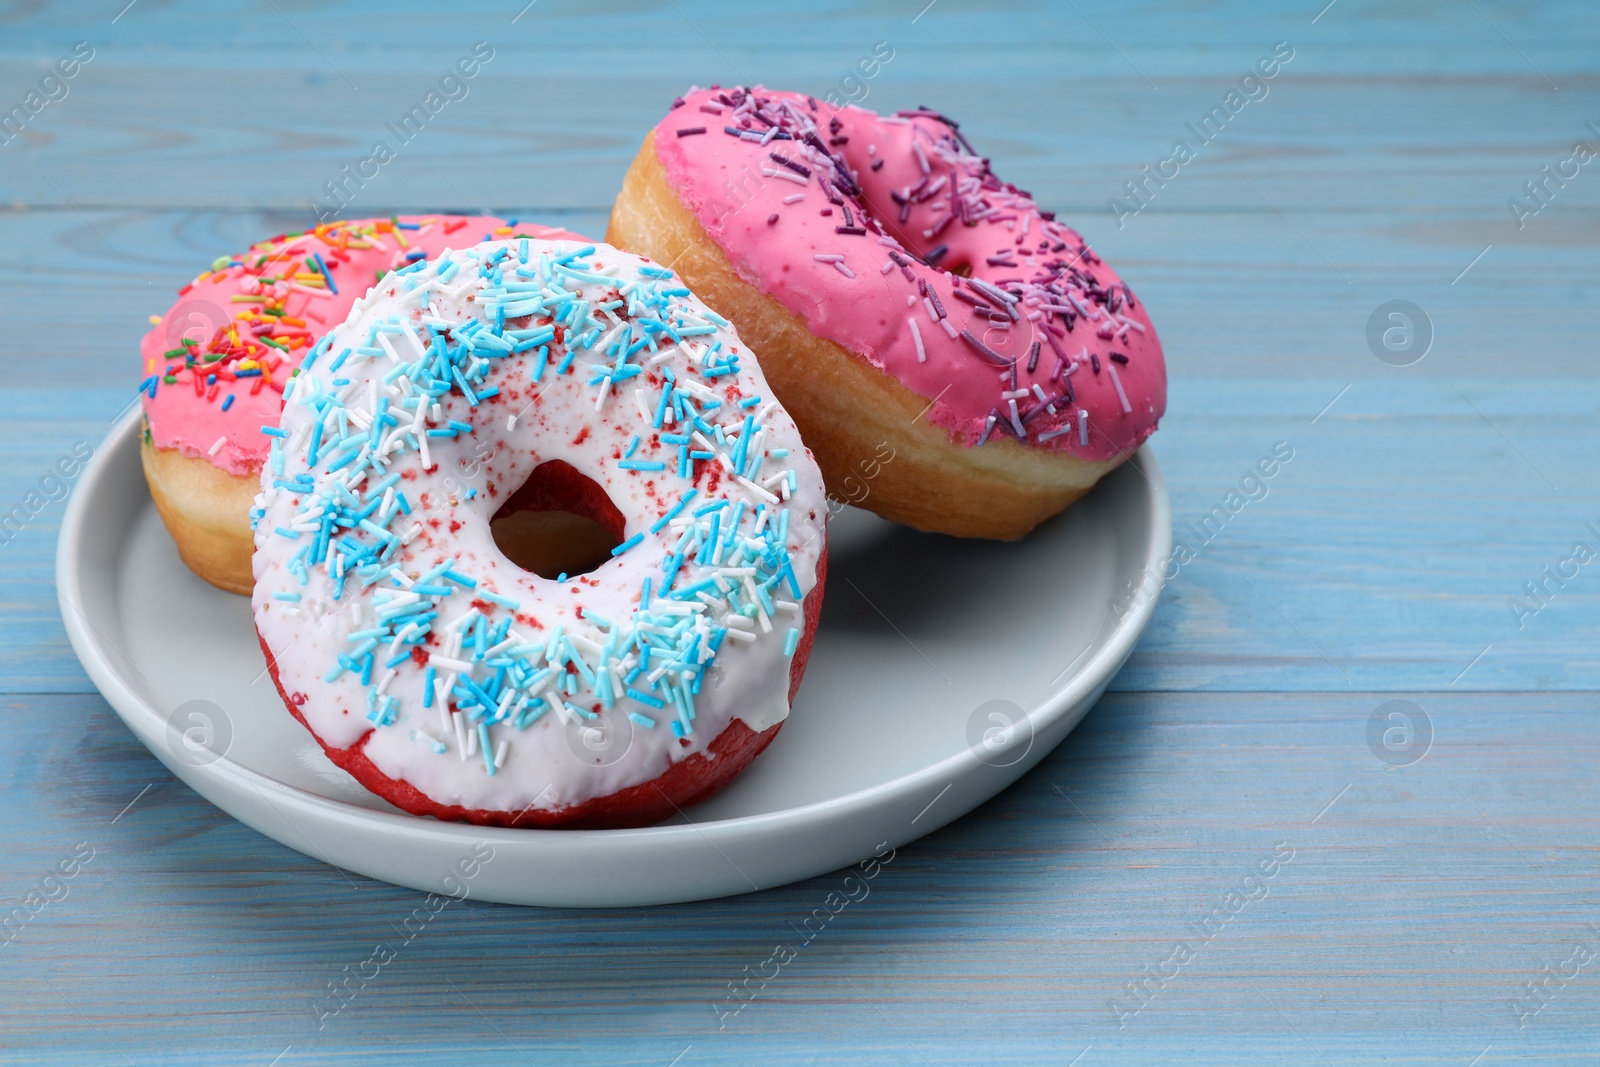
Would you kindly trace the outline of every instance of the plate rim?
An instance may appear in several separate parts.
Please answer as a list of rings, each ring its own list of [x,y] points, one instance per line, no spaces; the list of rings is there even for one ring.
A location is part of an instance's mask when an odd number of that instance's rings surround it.
[[[808,826],[872,808],[942,780],[966,778],[987,764],[969,747],[894,778],[834,797],[765,813],[635,828],[575,830],[497,827],[445,822],[430,817],[377,810],[319,794],[252,769],[226,754],[192,771],[204,777],[228,777],[259,792],[269,790],[296,805],[345,822],[376,823],[379,829],[423,834],[453,842],[483,841],[508,847],[558,839],[567,844],[607,847],[600,842],[628,843],[662,838],[743,835],[778,826]],[[156,708],[141,697],[115,668],[102,644],[111,644],[88,620],[83,609],[82,551],[90,502],[98,498],[117,456],[143,423],[143,407],[136,407],[115,423],[95,452],[69,499],[57,540],[55,572],[59,610],[73,650],[97,689],[136,736],[144,737],[129,716],[140,719],[152,732],[167,726]],[[1137,464],[1147,488],[1141,495],[1148,507],[1153,535],[1147,544],[1141,572],[1154,577],[1154,592],[1119,617],[1104,645],[1036,706],[1025,713],[1035,738],[1099,687],[1103,689],[1121,669],[1150,621],[1167,582],[1162,561],[1170,555],[1172,542],[1171,503],[1159,463],[1147,442],[1126,462]],[[961,816],[929,822],[927,833]]]

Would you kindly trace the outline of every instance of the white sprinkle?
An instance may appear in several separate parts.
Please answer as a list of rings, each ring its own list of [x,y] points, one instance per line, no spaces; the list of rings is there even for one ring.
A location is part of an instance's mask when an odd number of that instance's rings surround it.
[[[921,337],[917,321],[913,318],[907,320],[913,339],[919,363],[926,362],[926,354],[923,341]]]
[[[802,193],[794,193],[782,199],[782,204],[789,205],[803,201],[806,195]]]
[[[854,279],[856,276],[853,271],[849,268],[841,261],[835,261],[833,264],[838,270],[848,278]]]
[[[517,418],[517,414],[511,414],[507,419],[506,428],[507,432],[511,432],[515,430]]]
[[[1078,415],[1080,444],[1083,446],[1088,446],[1088,422],[1089,416],[1086,410],[1080,409]]]
[[[1070,422],[1054,430],[1043,433],[1036,436],[1036,441],[1041,442],[1045,442],[1069,432],[1072,428]]]
[[[509,743],[508,739],[501,738],[496,748],[493,759],[494,764],[497,770],[503,766],[508,751]]]
[[[1027,432],[1020,419],[1016,399],[1008,399],[1009,416],[1012,427],[1020,438],[1026,438]]]
[[[948,318],[942,318],[937,320],[948,336],[953,340],[959,336],[958,332]]]
[[[813,259],[818,262],[825,263],[841,263],[846,258],[841,254],[814,254]]]
[[[459,760],[464,762],[468,756],[468,746],[467,733],[465,729],[464,717],[459,711],[451,714],[451,716],[457,741],[458,756]]]
[[[886,275],[894,269],[894,264],[893,260],[886,260],[880,268],[880,274]]]
[[[1047,398],[1041,386],[1036,383],[1032,387],[1032,391],[1037,398],[1042,401],[1046,401]]]
[[[216,442],[212,445],[208,451],[208,456],[215,456],[227,441],[226,435],[218,438]]]
[[[739,484],[750,490],[763,500],[769,503],[775,504],[779,502],[779,498],[756,484],[741,476],[734,476]]]
[[[1106,365],[1124,413],[1132,413],[1132,409],[1119,377],[1116,361],[1107,360]]]
[[[785,170],[779,170],[766,167],[762,167],[762,174],[769,177],[782,178],[803,185],[807,185],[807,180],[798,174]]]

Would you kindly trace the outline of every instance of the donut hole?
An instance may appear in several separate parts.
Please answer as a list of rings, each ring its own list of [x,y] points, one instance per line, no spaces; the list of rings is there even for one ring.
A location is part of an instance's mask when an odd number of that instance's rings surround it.
[[[563,573],[570,576],[592,572],[611,558],[611,551],[624,540],[625,522],[621,513],[597,483],[563,461],[549,461],[538,466],[492,518],[489,529],[498,549],[512,563],[543,578],[556,579]]]

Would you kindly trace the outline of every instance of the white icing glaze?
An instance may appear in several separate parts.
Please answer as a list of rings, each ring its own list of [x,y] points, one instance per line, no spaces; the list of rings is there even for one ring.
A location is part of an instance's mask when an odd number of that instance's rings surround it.
[[[503,811],[559,809],[657,778],[677,761],[704,750],[735,717],[759,733],[788,713],[789,652],[822,551],[826,510],[822,475],[735,332],[660,268],[603,244],[585,257],[576,241],[505,241],[453,252],[385,278],[317,348],[292,384],[257,508],[253,606],[258,629],[277,660],[280,682],[319,739],[338,749],[358,743],[380,771],[445,804]],[[625,518],[624,551],[591,573],[560,583],[522,570],[503,556],[491,536],[490,519],[540,463],[563,460],[597,483]],[[451,696],[447,661],[470,664],[473,683],[492,689],[497,664],[518,663],[505,677],[539,677],[553,654],[559,666],[489,713],[491,745],[508,747],[492,776],[481,751],[466,760],[454,729],[464,687]],[[396,637],[391,626],[371,650],[370,686],[357,669],[338,672],[339,656],[360,652],[383,612],[415,598],[434,602],[435,618]],[[370,486],[396,475],[363,526],[335,531],[320,563],[319,507],[346,486],[365,508]],[[465,369],[476,407],[458,383],[417,412],[418,388],[450,363]],[[336,582],[346,544],[386,545],[388,537],[411,540]],[[671,439],[692,407],[706,426],[688,447],[717,456],[690,460],[694,481],[679,475],[683,449]],[[696,666],[704,671],[684,742],[675,735],[672,678],[681,697]],[[620,759],[612,745],[598,763],[576,739],[595,726],[632,737]],[[512,619],[501,649],[475,650],[476,622],[450,629],[475,605],[486,630]],[[664,653],[653,650],[646,670],[635,673],[645,642],[689,648],[696,631],[702,636],[685,663],[662,673]],[[552,311],[564,328],[557,338],[499,358],[477,360],[550,324]],[[686,557],[663,597],[664,572],[687,535]],[[415,429],[446,430],[452,422],[473,427],[455,437],[419,437]],[[721,550],[696,557],[714,518]],[[424,707],[425,659],[436,669],[432,707]],[[554,706],[552,681],[568,678],[577,686]],[[663,701],[662,709],[620,691],[627,676],[634,691]],[[644,328],[664,321],[680,334],[679,343]],[[366,429],[381,410],[394,420],[374,436]],[[767,543],[782,541],[793,575],[774,569],[784,555]],[[692,488],[698,494],[666,523],[661,521]],[[719,628],[737,632],[707,656]],[[733,479],[728,468],[741,462],[754,481]],[[675,397],[660,415],[669,370]],[[727,524],[737,512],[739,540],[727,540]],[[413,583],[450,595],[406,593]],[[646,580],[653,590],[648,611],[640,611]],[[507,311],[502,339],[496,329],[497,307]],[[721,499],[728,506],[696,517],[697,511]],[[308,453],[318,423],[316,463]],[[733,369],[711,373],[729,355]],[[675,618],[683,634],[664,634]],[[515,611],[485,593],[518,603]]]

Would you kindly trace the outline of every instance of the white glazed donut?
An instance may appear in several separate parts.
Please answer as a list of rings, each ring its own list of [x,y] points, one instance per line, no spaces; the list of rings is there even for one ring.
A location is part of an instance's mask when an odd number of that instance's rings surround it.
[[[825,495],[819,469],[732,327],[692,295],[671,272],[604,244],[527,240],[487,243],[390,273],[311,354],[287,394],[256,508],[253,611],[260,639],[283,700],[334,761],[372,791],[411,813],[497,825],[617,826],[653,823],[725,784],[766,746],[785,717],[815,630],[825,569]],[[555,581],[519,568],[495,545],[490,519],[519,509],[558,509],[594,518],[619,541],[610,559],[590,573]]]

